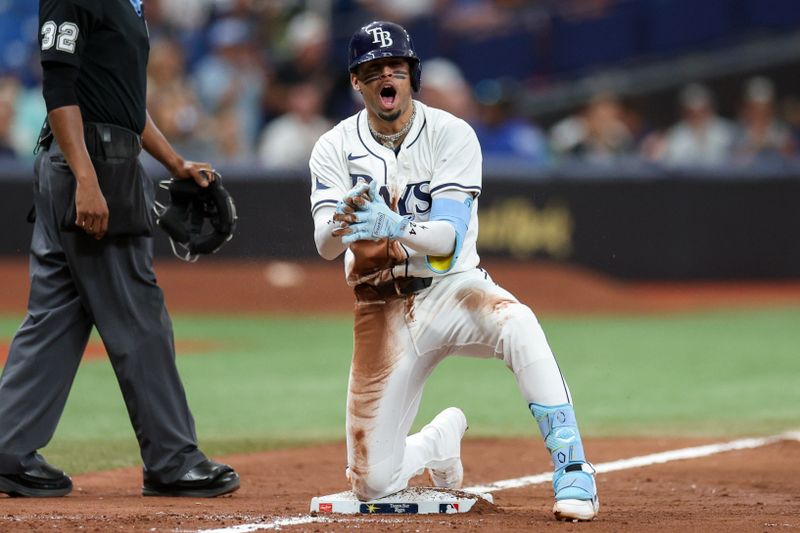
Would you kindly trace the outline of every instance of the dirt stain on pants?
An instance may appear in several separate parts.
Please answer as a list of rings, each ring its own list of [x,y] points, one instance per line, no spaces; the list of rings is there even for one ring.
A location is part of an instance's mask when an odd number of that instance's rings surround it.
[[[356,302],[354,316],[354,351],[351,365],[347,405],[348,413],[348,439],[350,443],[350,455],[349,459],[350,477],[356,495],[367,493],[361,486],[369,472],[370,462],[369,451],[367,443],[370,432],[373,427],[386,386],[393,370],[402,353],[396,341],[396,328],[402,324],[404,308],[403,299],[393,298],[386,301]]]

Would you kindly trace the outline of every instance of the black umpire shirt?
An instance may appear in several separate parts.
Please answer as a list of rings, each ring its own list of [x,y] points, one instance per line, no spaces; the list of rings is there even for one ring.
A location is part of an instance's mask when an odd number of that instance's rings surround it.
[[[146,69],[149,53],[149,39],[141,0],[39,0],[39,40],[42,64],[45,70],[45,90],[54,83],[48,83],[48,77],[63,79],[78,77],[74,83],[74,92],[84,121],[114,124],[142,134],[146,121]]]

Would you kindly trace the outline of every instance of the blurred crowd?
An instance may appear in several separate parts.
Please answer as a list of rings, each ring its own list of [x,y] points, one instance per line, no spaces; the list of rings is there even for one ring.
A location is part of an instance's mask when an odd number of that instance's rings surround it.
[[[422,89],[418,99],[464,118],[475,128],[487,159],[503,159],[533,168],[552,168],[569,159],[603,164],[632,159],[669,165],[707,166],[792,161],[797,157],[800,138],[800,95],[785,94],[771,79],[757,74],[740,83],[737,108],[725,116],[719,111],[714,92],[700,80],[677,90],[671,123],[655,125],[647,113],[633,107],[613,92],[599,91],[580,108],[542,125],[520,112],[524,92],[548,77],[567,76],[582,66],[569,58],[567,46],[558,58],[545,61],[534,51],[548,48],[538,40],[558,22],[567,32],[579,27],[589,36],[598,23],[627,16],[627,8],[645,0],[144,0],[151,38],[148,95],[148,110],[165,135],[185,157],[277,169],[305,169],[312,146],[320,135],[361,106],[350,86],[346,62],[347,40],[356,26],[375,19],[391,19],[409,27],[422,60]],[[29,159],[45,113],[36,45],[38,3],[31,0],[0,0],[0,158]],[[708,0],[709,4],[722,5],[729,0]]]

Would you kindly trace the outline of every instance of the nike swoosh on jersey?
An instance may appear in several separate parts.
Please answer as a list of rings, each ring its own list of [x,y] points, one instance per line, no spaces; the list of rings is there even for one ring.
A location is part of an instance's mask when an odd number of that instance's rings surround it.
[[[351,161],[359,159],[367,156],[367,154],[356,156],[355,156],[351,153],[349,153],[347,157],[347,159]]]
[[[319,190],[325,190],[330,188],[330,187],[322,183],[318,177],[316,179],[316,189]]]

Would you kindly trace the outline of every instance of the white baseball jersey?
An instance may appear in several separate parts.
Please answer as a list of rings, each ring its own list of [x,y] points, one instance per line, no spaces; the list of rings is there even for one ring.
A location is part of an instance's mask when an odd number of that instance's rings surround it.
[[[476,246],[478,231],[477,200],[482,184],[482,158],[480,146],[473,129],[464,121],[444,111],[429,107],[415,100],[417,115],[398,153],[377,142],[370,133],[366,110],[362,111],[341,122],[319,139],[314,148],[310,161],[312,180],[311,205],[312,217],[324,206],[333,207],[361,179],[368,181],[377,180],[381,194],[388,205],[397,206],[397,211],[418,223],[428,221],[433,198],[446,191],[461,191],[477,198],[473,203],[469,225],[456,264],[445,274],[451,274],[475,268],[479,262]],[[393,268],[394,277],[432,277],[438,274],[427,265],[425,255],[412,254],[406,262]],[[349,272],[354,259],[351,251],[347,250],[345,257],[345,271]]]

